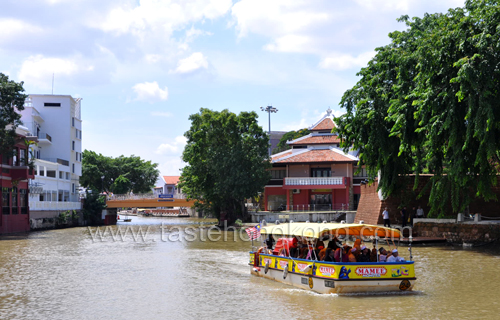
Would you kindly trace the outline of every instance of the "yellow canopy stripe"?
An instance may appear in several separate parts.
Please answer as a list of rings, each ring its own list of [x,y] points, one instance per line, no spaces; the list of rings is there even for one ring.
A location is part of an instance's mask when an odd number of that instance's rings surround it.
[[[401,235],[399,230],[397,229],[388,228],[375,225],[361,224],[322,223],[286,223],[278,225],[261,227],[261,234],[270,234],[282,236],[296,236],[314,238],[319,238],[325,234],[359,236],[377,236],[383,238],[388,237],[399,238]]]

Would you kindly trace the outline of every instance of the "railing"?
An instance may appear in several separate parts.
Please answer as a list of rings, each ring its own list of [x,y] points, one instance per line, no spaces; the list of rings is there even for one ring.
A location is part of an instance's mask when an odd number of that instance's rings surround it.
[[[298,185],[296,186],[305,185],[342,185],[343,183],[343,177],[288,177],[284,179],[284,184],[286,185],[293,186]]]
[[[29,204],[30,210],[76,210],[81,209],[81,202],[66,202],[44,201],[30,201]]]
[[[319,204],[297,205],[282,205],[274,210],[272,205],[268,205],[268,211],[275,211],[298,212],[306,212],[329,211],[349,211],[350,209],[348,203],[338,203],[334,204]]]
[[[69,166],[69,161],[67,160],[56,158],[40,158],[40,160],[42,160],[52,162],[58,163],[65,166]]]
[[[50,135],[49,134],[40,132],[39,134],[38,132],[38,138],[41,139],[45,139],[51,142],[52,142],[52,139]]]
[[[156,194],[149,193],[145,194],[113,194],[109,196],[108,195],[108,200],[130,200],[151,199],[158,199],[160,195]],[[172,199],[186,199],[186,195],[184,194],[174,194]]]

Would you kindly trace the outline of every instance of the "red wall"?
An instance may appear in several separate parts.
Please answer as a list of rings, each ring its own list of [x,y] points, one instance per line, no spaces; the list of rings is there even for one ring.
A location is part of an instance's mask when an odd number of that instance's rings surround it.
[[[280,187],[267,187],[265,188],[264,197],[264,208],[267,208],[264,210],[267,210],[268,206],[268,195],[286,195],[288,191],[289,190],[285,190]]]

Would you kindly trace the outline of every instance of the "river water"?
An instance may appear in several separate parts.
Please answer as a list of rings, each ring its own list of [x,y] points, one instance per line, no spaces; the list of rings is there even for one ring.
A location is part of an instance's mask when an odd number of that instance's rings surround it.
[[[126,235],[116,234],[116,226],[100,236],[87,228],[76,228],[36,232],[25,235],[0,237],[0,319],[258,319],[368,319],[372,318],[383,319],[403,318],[410,319],[500,319],[500,249],[496,246],[467,249],[456,247],[415,247],[413,252],[418,280],[414,292],[394,295],[360,295],[344,296],[316,294],[248,274],[248,255],[251,245],[244,236],[230,232],[224,234],[210,233],[212,240],[208,239],[208,230],[199,226],[208,220],[197,219],[132,217],[132,223],[119,223],[122,232],[129,228]],[[400,250],[406,258],[406,251]]]

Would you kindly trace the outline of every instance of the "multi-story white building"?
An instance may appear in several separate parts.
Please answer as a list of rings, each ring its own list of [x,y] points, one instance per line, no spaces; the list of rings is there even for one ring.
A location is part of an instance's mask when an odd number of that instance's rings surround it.
[[[33,94],[28,97],[25,103],[25,108],[21,113],[24,126],[28,127],[32,135],[38,137],[38,144],[30,147],[31,158],[35,158],[35,178],[30,181],[30,192],[29,203],[31,219],[56,217],[61,211],[82,209],[79,194],[79,180],[82,170],[82,132],[81,109],[81,98],[76,99],[68,95],[39,95]]]

